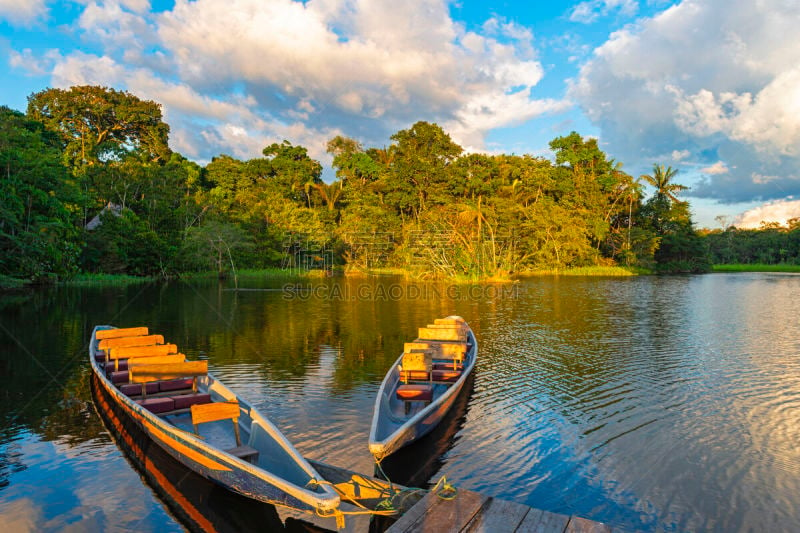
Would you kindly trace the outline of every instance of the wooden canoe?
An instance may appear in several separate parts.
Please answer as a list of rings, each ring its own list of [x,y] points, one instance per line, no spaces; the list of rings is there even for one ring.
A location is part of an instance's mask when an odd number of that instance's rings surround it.
[[[111,326],[96,326],[90,341],[89,359],[98,385],[120,413],[130,419],[151,439],[170,455],[193,471],[235,492],[256,500],[329,515],[340,506],[340,497],[329,485],[317,483],[323,479],[271,422],[248,403],[204,371],[205,362],[174,363],[132,365],[130,369],[109,357],[114,346],[136,346],[135,342],[104,342],[105,350],[98,347],[103,340],[148,335],[140,329],[117,330]]]
[[[476,362],[478,350],[477,343],[473,332],[461,317],[452,316],[436,320],[434,324],[419,330],[420,337],[404,346],[404,351],[388,371],[380,387],[375,403],[369,441],[370,451],[379,461],[430,432],[437,425],[452,406],[472,371]]]

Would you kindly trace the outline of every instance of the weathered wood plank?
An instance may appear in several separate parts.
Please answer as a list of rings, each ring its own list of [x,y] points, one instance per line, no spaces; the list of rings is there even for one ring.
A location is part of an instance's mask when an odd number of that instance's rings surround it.
[[[95,337],[98,340],[102,340],[123,337],[142,336],[146,336],[149,332],[147,327],[134,327],[130,328],[122,328],[102,330],[97,331]]]
[[[164,344],[164,337],[161,335],[148,335],[144,336],[138,336],[115,338],[100,340],[98,344],[98,349],[105,350],[119,347],[138,346],[145,346],[159,344]]]
[[[517,528],[531,509],[527,506],[513,502],[491,498],[480,512],[476,514],[474,518],[463,531],[471,533],[513,533]]]
[[[481,509],[488,499],[487,495],[460,489],[453,500],[445,500],[431,493],[424,498],[407,513],[400,518],[388,531],[394,533],[417,531],[434,533],[459,532],[466,526]],[[423,506],[420,512],[416,512],[417,508]]]
[[[398,519],[385,533],[400,533],[408,531],[413,531],[413,525],[423,518],[428,509],[431,505],[433,499],[438,497],[431,493],[427,493],[420,501]]]
[[[611,533],[611,528],[605,524],[574,516],[572,516],[569,521],[565,530],[565,533]]]
[[[139,357],[135,357],[128,359],[128,369],[138,366],[156,364],[168,364],[185,362],[185,354],[174,354],[172,355],[151,356]]]
[[[177,353],[177,346],[174,344],[159,344],[155,345],[121,347],[111,348],[109,356],[111,360],[118,359],[124,359],[134,357],[163,356]]]
[[[188,361],[190,362],[158,364],[145,364],[134,366],[129,369],[129,379],[131,383],[143,383],[147,382],[174,379],[185,377],[194,377],[207,375],[208,365],[207,361]]]
[[[517,529],[517,533],[563,533],[569,521],[569,516],[553,513],[547,511],[532,509],[521,523]]]

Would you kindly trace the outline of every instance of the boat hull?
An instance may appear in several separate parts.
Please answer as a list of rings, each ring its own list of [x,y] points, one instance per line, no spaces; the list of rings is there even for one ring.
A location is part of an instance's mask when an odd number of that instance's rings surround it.
[[[94,379],[100,395],[110,403],[116,413],[130,420],[149,438],[172,457],[194,472],[237,493],[262,502],[283,505],[302,510],[328,512],[339,507],[339,497],[332,493],[326,495],[320,494],[320,498],[312,504],[298,497],[296,493],[304,491],[292,487],[257,467],[204,443],[194,435],[172,425],[134,402],[115,387],[108,379],[95,359],[95,338],[92,334],[90,358]],[[240,399],[240,405],[249,406]]]

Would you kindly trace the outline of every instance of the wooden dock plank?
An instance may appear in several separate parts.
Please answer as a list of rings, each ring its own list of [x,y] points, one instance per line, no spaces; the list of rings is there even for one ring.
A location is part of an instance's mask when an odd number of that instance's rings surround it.
[[[564,533],[611,533],[611,528],[605,524],[574,516],[570,518]]]
[[[396,533],[417,531],[421,532],[442,533],[458,533],[466,526],[481,509],[488,499],[488,496],[467,490],[460,489],[453,500],[444,500],[431,492],[387,530],[387,532]],[[423,508],[417,512],[417,508]]]
[[[516,533],[564,533],[570,518],[569,516],[559,514],[541,510],[531,509],[517,529]]]
[[[514,533],[530,510],[530,507],[513,502],[491,498],[467,526],[463,531],[471,533]]]

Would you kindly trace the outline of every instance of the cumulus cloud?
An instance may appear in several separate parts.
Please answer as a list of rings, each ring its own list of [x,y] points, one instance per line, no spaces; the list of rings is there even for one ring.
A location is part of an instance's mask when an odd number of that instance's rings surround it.
[[[258,155],[264,146],[283,139],[290,139],[295,143],[305,145],[312,156],[327,160],[324,150],[325,142],[342,131],[334,129],[310,127],[295,121],[288,123],[260,108],[252,96],[229,94],[219,97],[203,94],[182,83],[166,81],[144,68],[132,68],[107,57],[75,52],[65,57],[54,67],[52,74],[54,86],[61,87],[90,84],[102,84],[125,88],[140,97],[159,102],[163,107],[165,121],[171,125],[171,147],[190,157],[205,160],[222,151],[238,157],[252,157]]]
[[[695,196],[713,198],[726,202],[781,198],[800,191],[800,41],[790,38],[800,20],[800,4],[791,0],[767,0],[752,2],[745,0],[685,0],[652,17],[613,33],[583,66],[577,79],[572,82],[569,92],[598,127],[613,152],[630,164],[650,165],[660,154],[689,151],[691,160],[711,168],[720,160],[725,161],[728,172],[709,172],[690,192]]]
[[[712,165],[702,168],[701,172],[705,174],[715,175],[720,174],[724,174],[730,171],[723,161],[718,161]]]
[[[789,220],[800,217],[800,201],[790,197],[786,199],[770,202],[744,212],[736,217],[733,223],[737,228],[746,229],[758,228],[764,223],[771,223],[775,222],[783,226],[785,226]]]
[[[122,88],[162,103],[170,125],[175,148],[195,157],[208,157],[220,151],[256,155],[265,144],[286,138],[296,143],[312,142],[309,152],[323,157],[325,141],[339,133],[356,137],[366,144],[384,143],[390,134],[419,120],[436,121],[450,131],[456,141],[476,150],[485,149],[485,137],[492,128],[516,124],[545,113],[561,111],[570,105],[565,101],[537,98],[534,91],[544,72],[537,58],[532,30],[501,18],[491,18],[479,30],[469,31],[451,18],[446,0],[409,0],[400,11],[390,0],[313,0],[305,3],[289,0],[177,0],[171,10],[151,12],[147,0],[111,0],[87,3],[73,27],[84,39],[100,44],[104,52],[91,55],[73,52],[55,60],[51,68],[54,84],[97,83]]]
[[[13,25],[18,25],[29,26],[47,15],[47,8],[44,0],[0,0],[0,20],[5,19]]]

